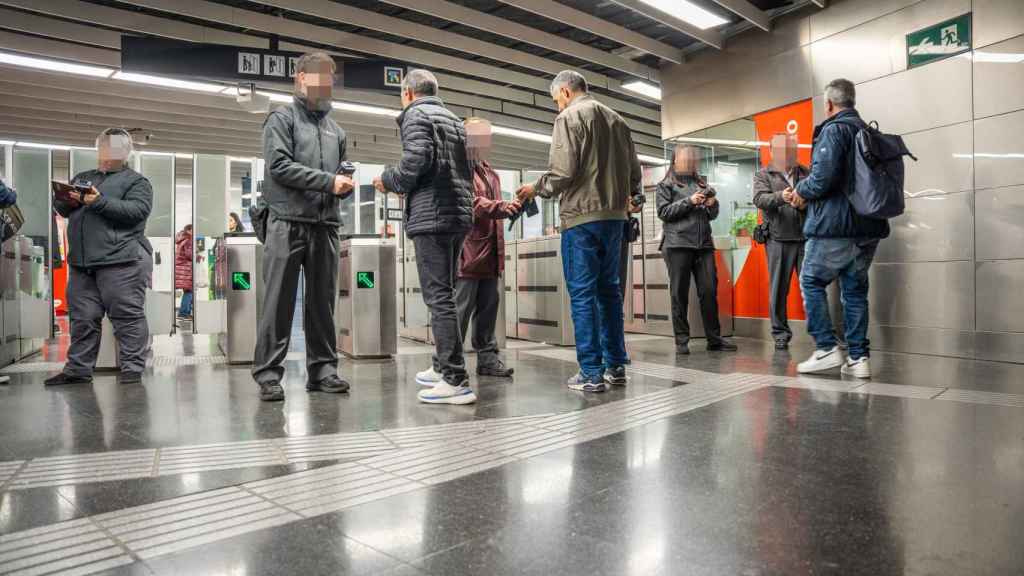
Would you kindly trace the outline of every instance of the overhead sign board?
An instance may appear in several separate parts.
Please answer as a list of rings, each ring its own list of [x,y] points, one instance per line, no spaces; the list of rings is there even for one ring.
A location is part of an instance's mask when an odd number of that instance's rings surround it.
[[[121,40],[121,65],[122,71],[167,76],[179,76],[185,79],[204,79],[237,82],[261,82],[290,83],[295,76],[297,63],[302,53],[296,52],[191,42],[160,38],[147,38],[124,35]],[[394,61],[353,59],[349,60],[334,56],[337,67],[337,85],[345,88],[391,92],[398,92],[406,70],[404,63]]]
[[[971,47],[971,12],[911,33],[906,35],[907,67],[911,68],[969,51]]]

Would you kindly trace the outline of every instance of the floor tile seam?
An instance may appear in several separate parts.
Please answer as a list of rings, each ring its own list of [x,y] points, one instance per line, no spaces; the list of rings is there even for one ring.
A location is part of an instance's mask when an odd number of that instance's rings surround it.
[[[96,516],[87,516],[86,518],[95,529],[102,533],[120,549],[122,554],[128,556],[134,563],[141,560],[126,546],[122,540],[118,538],[113,534],[104,526],[98,521]]]
[[[5,478],[0,484],[0,494],[8,490],[8,487],[11,486],[15,478],[27,467],[29,460],[23,460],[19,466],[15,470],[15,471]]]

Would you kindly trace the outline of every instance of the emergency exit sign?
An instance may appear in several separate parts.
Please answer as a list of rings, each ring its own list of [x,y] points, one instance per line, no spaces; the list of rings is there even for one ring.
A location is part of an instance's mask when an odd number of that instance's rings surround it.
[[[907,67],[912,68],[971,50],[971,14],[967,13],[957,17],[906,35]]]
[[[246,291],[251,289],[250,274],[249,272],[232,272],[232,288],[236,291]]]
[[[374,271],[358,271],[356,277],[357,288],[370,289],[375,288]]]

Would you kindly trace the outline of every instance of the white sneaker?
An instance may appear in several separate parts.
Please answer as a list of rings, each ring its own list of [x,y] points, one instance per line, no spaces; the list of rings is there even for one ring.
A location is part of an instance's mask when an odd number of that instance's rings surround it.
[[[816,350],[808,360],[797,365],[797,373],[813,373],[826,371],[843,365],[845,358],[838,346],[834,346],[831,350]]]
[[[431,388],[422,390],[417,394],[420,402],[435,404],[449,404],[462,405],[475,403],[477,399],[475,394],[468,384],[469,383],[459,386],[453,386],[442,380]]]
[[[850,359],[843,363],[841,370],[841,374],[850,375],[859,378],[871,378],[871,371],[869,357],[865,356],[856,360]]]
[[[0,384],[5,384],[9,383],[10,379],[11,378],[7,375],[0,375]]]
[[[416,373],[416,382],[422,386],[432,387],[443,380],[442,374],[434,370],[433,366],[432,366],[426,370]]]

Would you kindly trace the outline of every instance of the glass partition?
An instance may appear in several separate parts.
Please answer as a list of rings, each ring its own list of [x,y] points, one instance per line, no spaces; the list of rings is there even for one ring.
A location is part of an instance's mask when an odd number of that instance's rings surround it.
[[[521,183],[521,172],[513,170],[495,170],[499,177],[501,189],[502,197],[505,201],[510,201],[515,198],[515,194]],[[520,218],[513,226],[510,231],[507,222],[503,223],[504,229],[504,234],[506,241],[512,240],[516,240],[522,237],[522,223]]]
[[[146,305],[151,334],[170,333],[173,329],[173,314],[175,245],[174,240],[174,210],[175,196],[174,169],[175,157],[170,154],[141,153],[138,160],[139,172],[149,180],[153,191],[153,198],[150,216],[147,222],[145,233],[153,248],[153,272],[151,278],[151,288],[147,294]]]
[[[14,187],[18,190],[18,203],[25,220],[18,236],[15,254],[19,267],[18,290],[18,304],[20,319],[19,355],[24,356],[41,349],[43,339],[50,335],[51,323],[51,291],[50,232],[53,219],[50,204],[50,181],[52,173],[51,153],[50,149],[14,147],[12,178]]]
[[[217,261],[225,257],[222,241],[226,229],[230,194],[229,187],[230,162],[226,156],[220,155],[196,154],[194,158],[193,188],[194,207],[194,263],[193,274],[194,296],[194,329],[199,334],[219,334],[223,331],[226,310],[224,298],[224,279],[216,278],[217,265]]]
[[[759,153],[762,143],[758,142],[755,121],[751,118],[744,118],[685,135],[666,142],[666,158],[671,159],[674,147],[678,144],[685,144],[696,147],[701,151],[701,172],[716,191],[720,204],[720,215],[712,224],[714,236],[749,235],[749,221],[756,218],[756,210],[752,203],[752,177],[759,168]]]
[[[20,326],[20,315],[17,307],[19,278],[18,280],[19,267],[16,257],[17,238],[13,238],[0,245],[0,366],[4,366],[13,362],[20,356],[20,347],[18,337]],[[11,176],[12,160],[12,147],[8,145],[0,145],[0,178],[8,185],[13,185]]]
[[[386,207],[397,208],[399,204],[397,196],[392,194],[378,194],[373,186],[373,179],[380,176],[384,170],[385,166],[380,164],[369,164],[359,163],[354,177],[356,184],[356,192],[350,197],[351,201],[350,206],[354,206],[359,218],[353,218],[357,223],[357,228],[343,228],[341,233],[378,234],[384,236],[394,236],[397,230],[393,222],[388,222]]]

